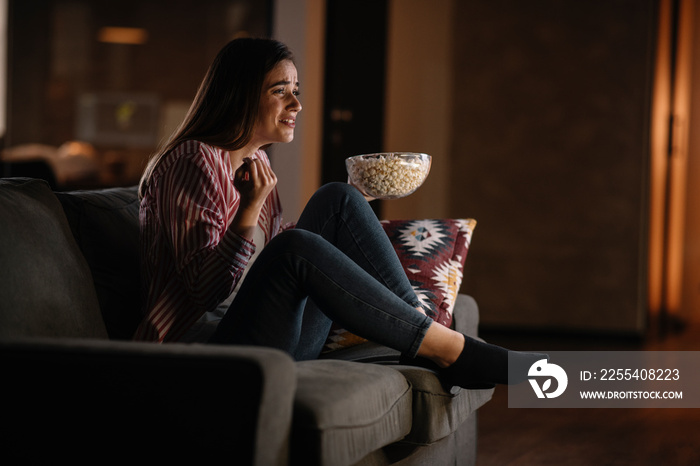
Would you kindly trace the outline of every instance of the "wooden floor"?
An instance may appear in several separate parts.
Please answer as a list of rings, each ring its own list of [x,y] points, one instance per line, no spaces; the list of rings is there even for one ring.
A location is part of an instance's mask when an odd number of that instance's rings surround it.
[[[700,409],[527,409],[507,408],[507,387],[498,386],[492,400],[479,410],[477,466],[536,465],[700,465]],[[558,351],[629,350],[700,351],[700,326],[680,328],[674,325],[658,325],[643,338],[573,336],[557,337],[546,335],[515,336],[511,333],[481,331],[481,336],[488,341],[513,349]]]

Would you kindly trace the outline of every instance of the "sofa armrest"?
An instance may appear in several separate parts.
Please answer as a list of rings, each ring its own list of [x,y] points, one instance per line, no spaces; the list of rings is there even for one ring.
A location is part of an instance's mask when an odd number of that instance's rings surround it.
[[[88,460],[99,463],[106,460],[131,461],[135,458],[156,459],[160,462],[196,460],[196,464],[212,463],[228,457],[240,464],[287,464],[289,435],[296,382],[295,366],[291,358],[283,352],[267,348],[173,344],[158,345],[147,343],[61,339],[30,339],[19,341],[0,341],[0,365],[3,369],[4,402],[1,437],[4,444],[0,457],[37,463],[54,462],[59,458]]]
[[[479,308],[474,298],[465,294],[458,294],[453,311],[453,326],[456,331],[460,332],[472,337],[478,337],[479,313]]]

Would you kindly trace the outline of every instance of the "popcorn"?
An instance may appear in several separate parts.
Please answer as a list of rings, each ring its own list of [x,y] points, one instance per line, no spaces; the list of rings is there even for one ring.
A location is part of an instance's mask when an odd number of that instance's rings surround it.
[[[404,197],[415,191],[424,181],[428,174],[430,167],[430,157],[424,154],[385,153],[351,157],[346,160],[346,167],[351,181],[356,186],[370,196],[380,199],[388,199]]]

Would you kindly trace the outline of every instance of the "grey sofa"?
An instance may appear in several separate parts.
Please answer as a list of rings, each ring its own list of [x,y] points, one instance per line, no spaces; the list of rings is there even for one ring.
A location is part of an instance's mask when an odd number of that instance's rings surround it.
[[[128,341],[139,318],[138,205],[135,187],[56,193],[44,181],[22,178],[0,179],[0,359],[4,403],[0,420],[0,461],[5,464],[40,464],[62,460],[93,464],[174,460],[199,464],[309,465],[394,464],[474,464],[476,452],[476,410],[491,398],[493,389],[445,391],[434,373],[426,369],[399,365],[396,351],[370,343],[333,352],[316,361],[295,362],[282,351],[267,348],[186,344],[147,344]],[[460,294],[454,316],[456,329],[476,336],[479,313],[474,299]]]

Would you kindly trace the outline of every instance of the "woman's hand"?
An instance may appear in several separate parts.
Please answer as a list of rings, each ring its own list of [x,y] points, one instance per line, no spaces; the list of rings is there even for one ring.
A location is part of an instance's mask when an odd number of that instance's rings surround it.
[[[276,185],[277,179],[271,168],[260,159],[252,159],[247,157],[243,159],[243,163],[236,171],[234,175],[234,187],[239,191],[241,198],[239,208],[229,228],[234,228],[237,233],[249,239],[252,238],[263,204]]]
[[[247,157],[243,159],[243,164],[236,171],[234,177],[234,185],[241,195],[241,207],[255,206],[262,207],[265,200],[272,191],[276,185],[277,179],[271,168],[260,159],[252,159]]]

